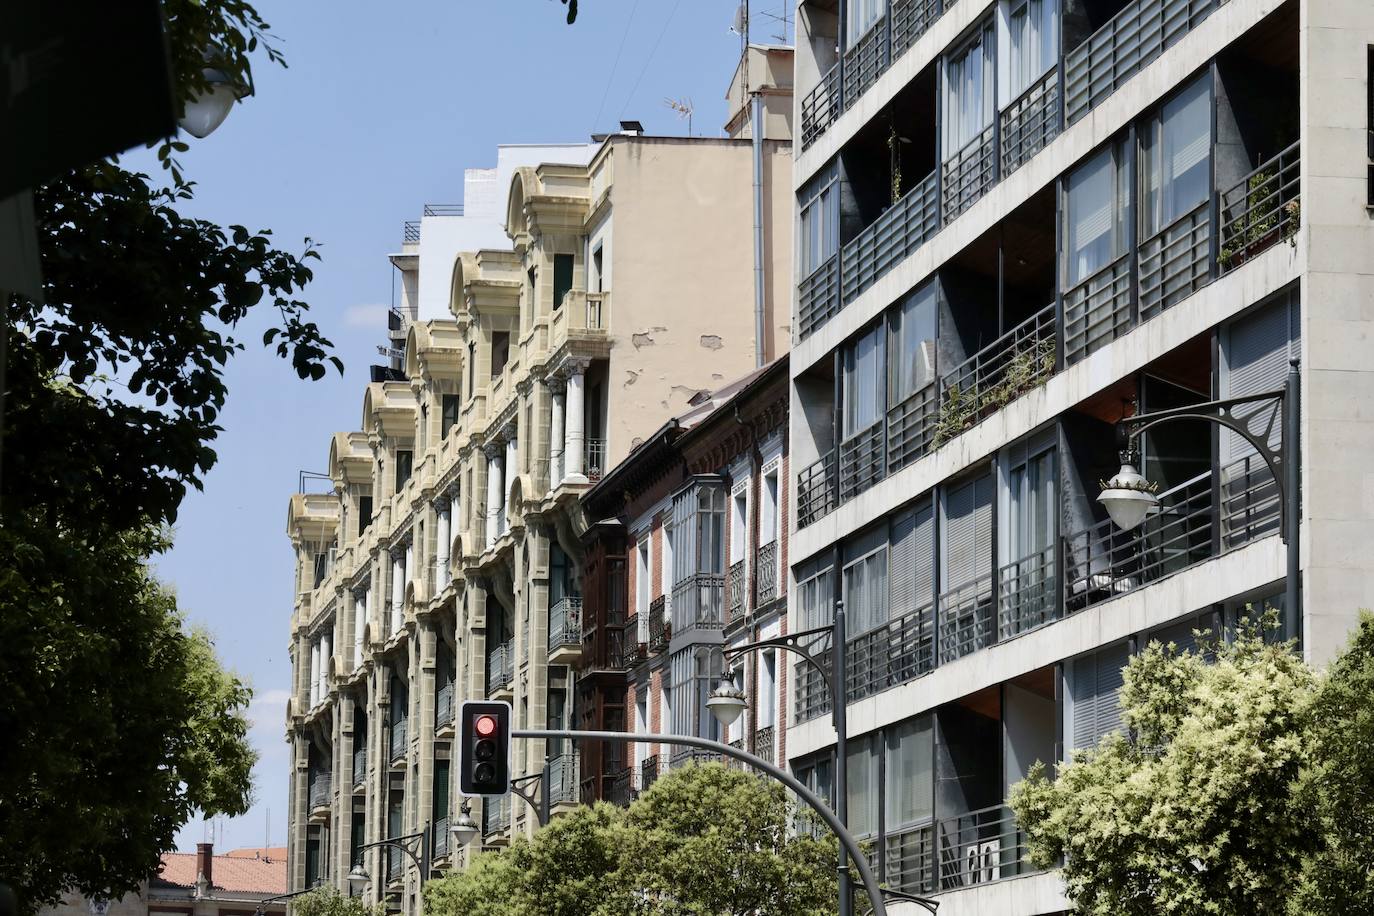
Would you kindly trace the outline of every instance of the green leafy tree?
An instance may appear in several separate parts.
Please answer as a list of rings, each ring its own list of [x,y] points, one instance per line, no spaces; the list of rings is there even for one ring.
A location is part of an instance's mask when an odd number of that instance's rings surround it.
[[[799,813],[779,785],[746,772],[710,764],[686,767],[663,776],[626,810],[605,804],[579,808],[538,832],[532,841],[517,839],[509,849],[480,855],[467,870],[426,885],[426,911],[434,916],[624,916],[628,914],[735,914],[757,916],[816,916],[834,912],[836,840],[790,829]]]
[[[1077,912],[1116,916],[1156,916],[1161,913],[1249,916],[1283,913],[1316,837],[1293,786],[1307,758],[1306,715],[1317,691],[1318,679],[1287,644],[1267,644],[1258,626],[1245,625],[1230,645],[1206,641],[1205,656],[1153,643],[1127,664],[1121,696],[1123,718],[1132,736],[1113,735],[1063,767],[1054,782],[1040,765],[1012,792],[1010,803],[1028,834],[1033,861],[1044,868],[1063,862],[1063,876]]]

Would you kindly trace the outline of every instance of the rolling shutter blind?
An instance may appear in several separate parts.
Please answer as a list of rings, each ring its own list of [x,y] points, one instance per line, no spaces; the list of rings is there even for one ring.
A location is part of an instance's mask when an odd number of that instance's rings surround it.
[[[951,491],[947,498],[946,545],[946,591],[974,580],[991,572],[992,477],[989,473]]]
[[[892,618],[903,616],[916,608],[915,556],[916,552],[916,512],[909,510],[897,516],[892,523],[890,535],[889,566],[890,609]]]
[[[1254,313],[1233,323],[1227,333],[1225,390],[1222,397],[1240,397],[1283,388],[1288,372],[1288,360],[1298,338],[1298,312],[1295,297],[1287,296]],[[1256,453],[1243,438],[1228,430],[1223,430],[1227,461],[1232,462]],[[1272,412],[1268,404],[1254,408],[1242,407],[1236,411],[1238,417],[1246,417],[1252,433],[1262,433]],[[1281,422],[1276,422],[1270,434],[1271,447],[1279,445],[1281,437]]]
[[[1097,738],[1122,729],[1120,691],[1123,681],[1123,669],[1128,660],[1128,647],[1124,644],[1100,650],[1097,654],[1097,689],[1096,708]]]
[[[1128,659],[1128,645],[1120,644],[1074,660],[1072,664],[1070,676],[1071,716],[1070,730],[1073,750],[1093,748],[1102,737],[1122,727],[1119,694],[1122,683],[1122,671]]]

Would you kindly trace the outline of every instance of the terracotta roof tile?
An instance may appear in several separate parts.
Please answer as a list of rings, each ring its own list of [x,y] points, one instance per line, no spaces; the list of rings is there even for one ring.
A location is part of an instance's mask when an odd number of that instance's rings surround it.
[[[232,854],[213,856],[213,887],[218,890],[273,895],[287,893],[287,873],[285,855],[274,857],[269,861]],[[157,879],[165,883],[183,887],[194,887],[198,876],[196,853],[169,853],[164,855]]]

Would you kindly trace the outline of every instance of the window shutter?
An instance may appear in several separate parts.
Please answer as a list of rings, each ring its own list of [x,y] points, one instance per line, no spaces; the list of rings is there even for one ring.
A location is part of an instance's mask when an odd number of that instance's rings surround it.
[[[1284,298],[1232,324],[1228,331],[1226,390],[1222,397],[1241,397],[1282,388],[1287,376],[1290,348],[1297,339],[1297,303],[1290,303],[1290,296]],[[1255,454],[1254,450],[1244,439],[1229,430],[1224,431],[1227,461],[1231,462]],[[1257,408],[1240,408],[1236,415],[1247,418],[1247,424],[1253,433],[1261,433],[1272,412],[1271,406],[1262,405]],[[1270,436],[1271,447],[1279,444],[1281,437],[1281,423],[1276,422]]]
[[[1096,736],[1098,740],[1109,733],[1122,730],[1122,724],[1119,693],[1123,682],[1122,672],[1129,656],[1128,645],[1123,644],[1099,650],[1096,654],[1097,659],[1096,718]]]
[[[1073,750],[1089,748],[1096,744],[1096,691],[1097,687],[1096,656],[1090,655],[1072,661],[1070,687],[1072,721],[1070,730]]]
[[[946,573],[945,578],[946,588],[962,584],[974,577],[975,561],[975,524],[974,520],[975,498],[975,484],[970,482],[950,491],[946,498],[945,551]]]
[[[890,536],[889,565],[890,611],[893,618],[901,617],[917,608],[915,571],[916,563],[916,513],[910,510],[900,514],[893,520]]]

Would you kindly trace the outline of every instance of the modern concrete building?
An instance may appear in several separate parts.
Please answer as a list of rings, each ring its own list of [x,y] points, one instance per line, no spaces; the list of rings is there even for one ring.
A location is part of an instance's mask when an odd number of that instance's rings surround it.
[[[1142,436],[1143,474],[1158,485],[1159,508],[1131,532],[1116,529],[1096,497],[1121,464],[1113,426],[1123,417],[1283,388],[1291,358],[1300,358],[1300,632],[1304,656],[1320,664],[1338,650],[1374,590],[1374,503],[1367,466],[1374,444],[1368,340],[1374,325],[1370,71],[1374,5],[1360,0],[805,0],[798,5],[796,194],[798,254],[791,378],[791,628],[826,625],[843,600],[848,624],[849,826],[873,843],[874,861],[892,887],[941,897],[940,914],[1052,914],[1068,907],[1057,875],[1032,873],[1005,797],[1034,761],[1058,762],[1118,727],[1121,666],[1151,638],[1190,644],[1192,627],[1226,628],[1249,607],[1281,605],[1286,575],[1277,486],[1260,454],[1243,437],[1208,421],[1159,425]],[[835,733],[825,700],[795,674],[787,755],[795,772],[833,795]],[[1270,403],[1235,410],[1257,437],[1293,456]]]
[[[501,213],[504,244],[454,252],[452,242],[427,247],[432,222],[424,220],[393,261],[402,272],[403,304],[393,316],[396,362],[377,370],[365,391],[359,430],[335,435],[329,450],[328,492],[293,495],[286,525],[298,558],[291,636],[295,688],[286,719],[295,759],[291,785],[290,879],[293,890],[323,881],[346,889],[350,867],[360,862],[371,877],[365,896],[407,913],[418,912],[418,874],[402,850],[361,846],[426,830],[436,870],[464,863],[469,850],[451,848],[448,825],[459,809],[452,759],[454,706],[466,698],[510,700],[518,728],[580,723],[572,662],[589,644],[581,621],[582,493],[673,414],[788,347],[790,306],[791,260],[791,150],[787,119],[768,125],[760,137],[650,137],[631,121],[593,146],[562,148],[550,160],[513,165]],[[515,744],[516,778],[540,776],[548,757],[551,779],[524,783],[537,800],[545,793],[555,809],[601,793],[593,776],[584,779],[572,747],[521,740]],[[471,807],[482,826],[480,846],[498,846],[537,826],[534,807],[511,797]],[[435,215],[433,224],[474,217],[470,199],[462,215]],[[748,100],[773,87],[757,76]]]

